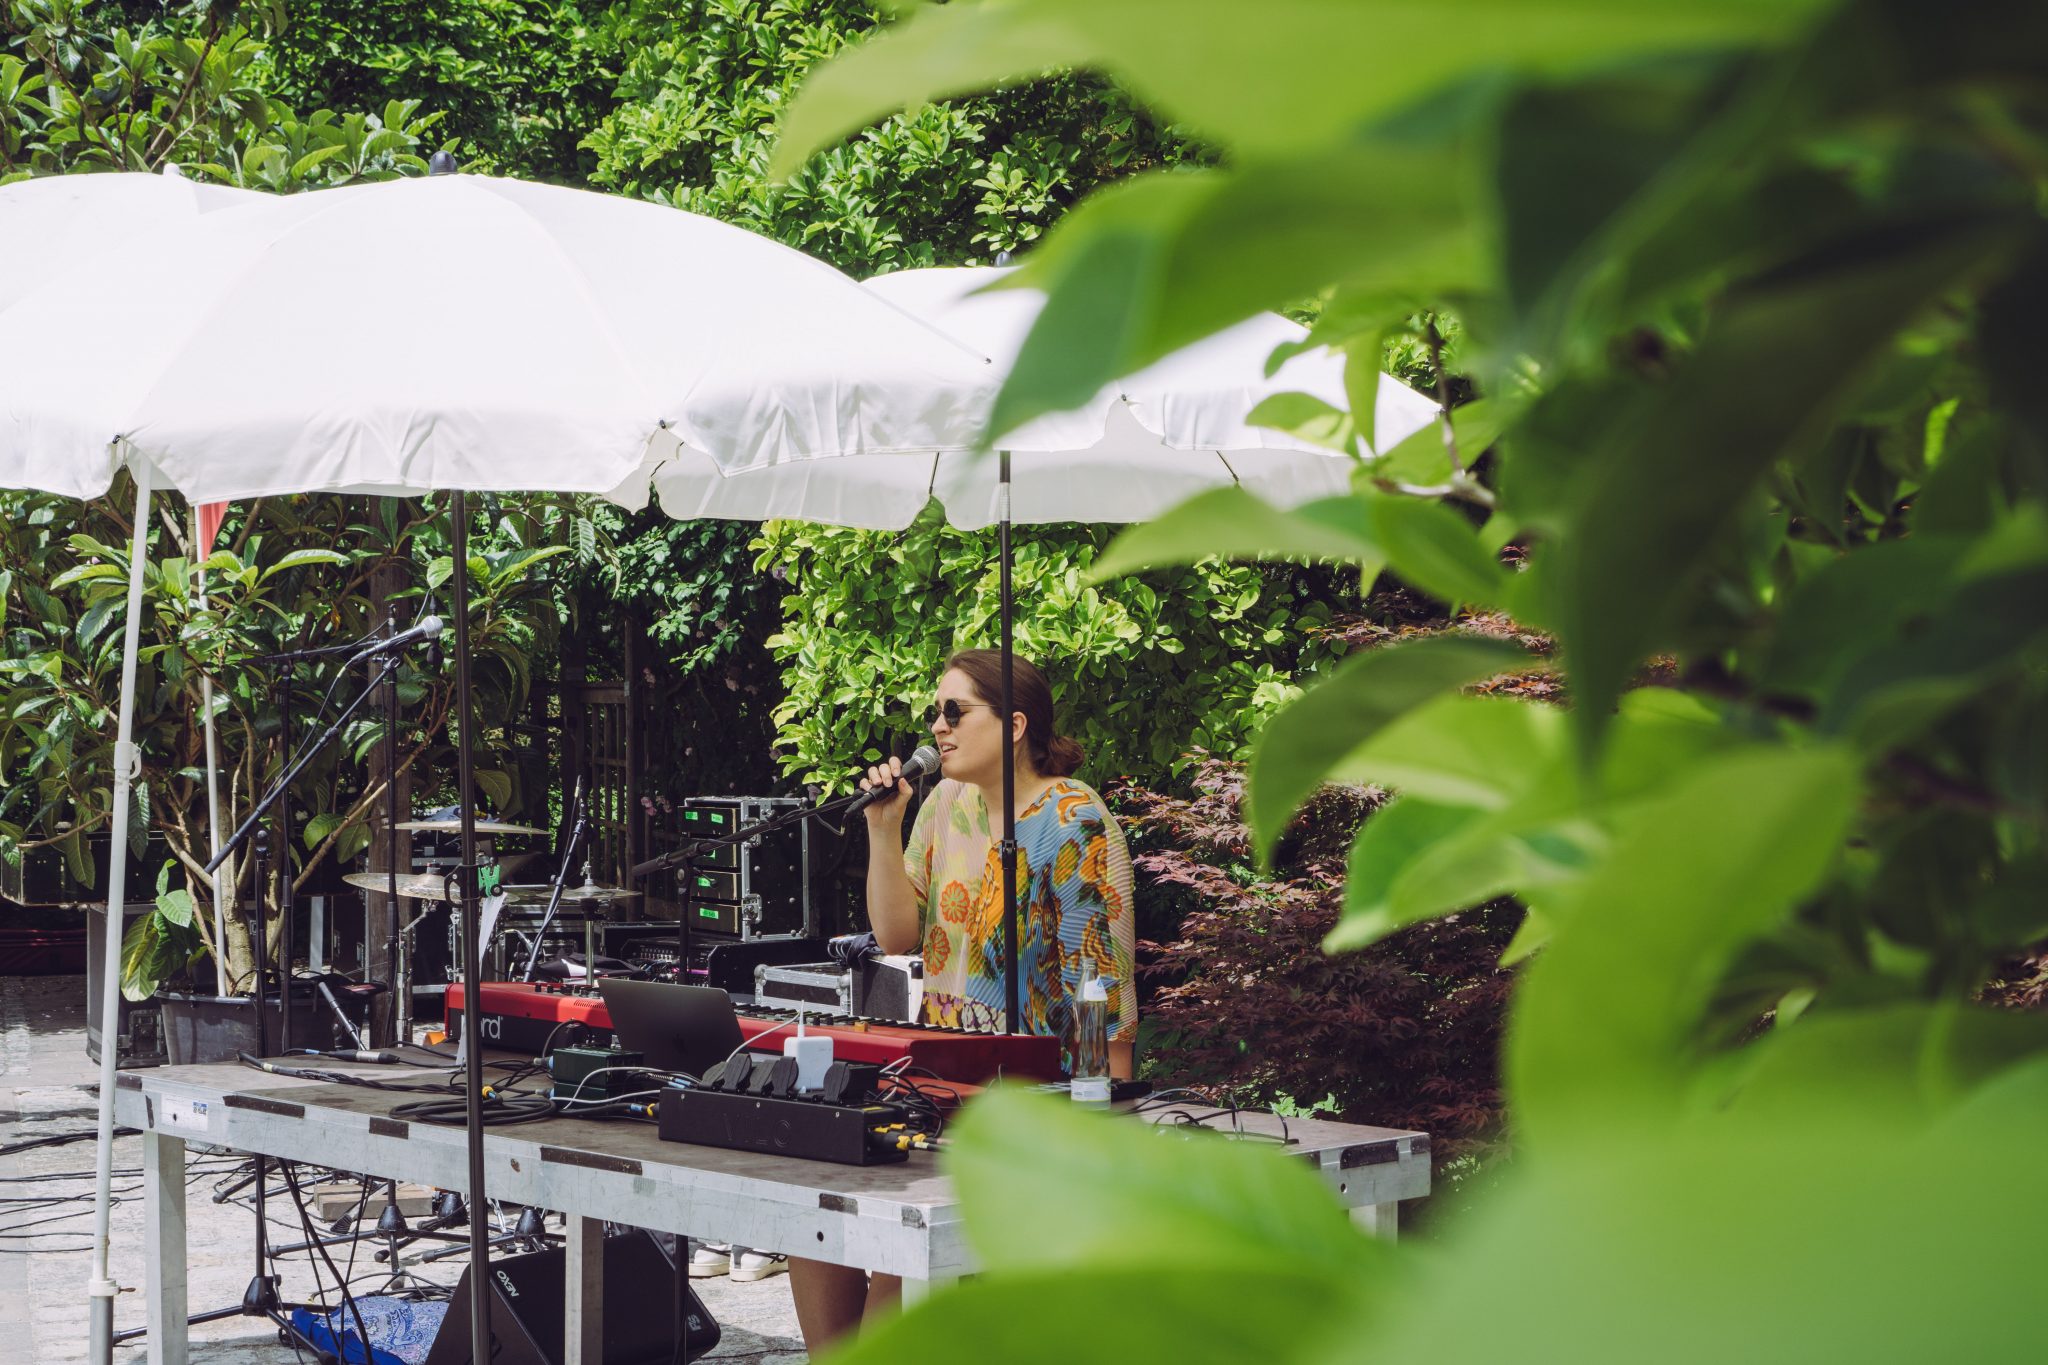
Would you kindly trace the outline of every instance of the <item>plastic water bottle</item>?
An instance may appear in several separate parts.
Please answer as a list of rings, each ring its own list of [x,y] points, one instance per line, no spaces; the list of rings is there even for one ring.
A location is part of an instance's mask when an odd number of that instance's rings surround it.
[[[1081,963],[1080,988],[1074,1011],[1073,1071],[1070,1086],[1071,1097],[1077,1103],[1106,1107],[1111,1097],[1107,1032],[1108,1016],[1108,994],[1106,984],[1096,973],[1092,959],[1084,958]]]

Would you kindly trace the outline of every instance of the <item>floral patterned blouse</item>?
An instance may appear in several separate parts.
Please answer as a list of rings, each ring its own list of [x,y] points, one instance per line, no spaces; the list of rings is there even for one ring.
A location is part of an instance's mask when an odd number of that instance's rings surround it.
[[[1024,1031],[1069,1039],[1083,956],[1094,960],[1097,973],[1109,981],[1109,1038],[1129,1041],[1135,1034],[1133,875],[1123,833],[1097,793],[1083,782],[1062,777],[1017,814],[1020,977]],[[988,810],[979,788],[949,779],[938,783],[918,813],[905,853],[905,869],[920,906],[924,968],[924,1023],[980,1030],[1001,1029],[1004,994],[1001,866]]]

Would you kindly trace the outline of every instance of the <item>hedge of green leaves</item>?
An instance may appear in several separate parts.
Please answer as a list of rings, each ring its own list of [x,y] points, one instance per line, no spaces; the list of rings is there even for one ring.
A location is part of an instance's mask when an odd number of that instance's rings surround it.
[[[1238,753],[1259,723],[1299,693],[1292,679],[1335,653],[1315,635],[1331,610],[1291,575],[1217,563],[1104,585],[1088,580],[1109,528],[1021,528],[1015,535],[1016,649],[1049,673],[1061,730],[1079,740],[1090,756],[1081,776],[1098,784],[1119,776],[1154,785],[1187,768],[1196,749],[1227,756]],[[767,641],[781,666],[788,693],[775,712],[785,769],[829,789],[850,783],[851,763],[907,750],[925,737],[918,715],[930,699],[948,653],[999,644],[999,568],[993,536],[946,527],[934,509],[903,535],[850,532],[792,522],[771,523],[762,537],[759,568],[789,579],[781,631]]]

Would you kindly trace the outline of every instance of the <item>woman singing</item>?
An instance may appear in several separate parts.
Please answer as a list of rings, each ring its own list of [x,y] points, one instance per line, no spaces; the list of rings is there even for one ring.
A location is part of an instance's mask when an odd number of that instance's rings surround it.
[[[1012,663],[1012,717],[1001,722],[1001,656],[996,650],[962,650],[949,659],[926,717],[942,760],[941,778],[921,808],[905,845],[903,823],[911,792],[895,759],[869,770],[863,789],[894,783],[895,795],[866,808],[871,850],[866,885],[871,927],[885,953],[923,953],[923,1023],[989,1031],[1002,1029],[1005,994],[1002,869],[998,849],[1002,819],[1003,745],[1013,748],[1018,861],[1017,884],[1021,1032],[1059,1035],[1070,1063],[1071,1023],[1083,958],[1109,983],[1110,1072],[1121,1079],[1132,1076],[1136,1023],[1131,865],[1122,832],[1095,790],[1071,776],[1083,759],[1081,747],[1054,729],[1050,688],[1039,669],[1021,658]],[[901,1292],[898,1278],[792,1257],[792,1287],[805,1344],[814,1353],[858,1324],[866,1310],[895,1306]]]

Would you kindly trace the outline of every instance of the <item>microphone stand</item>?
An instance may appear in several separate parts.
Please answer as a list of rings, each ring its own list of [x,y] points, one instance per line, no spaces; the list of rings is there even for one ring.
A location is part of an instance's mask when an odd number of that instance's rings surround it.
[[[572,828],[560,860],[547,907],[529,949],[527,961],[520,979],[524,982],[532,982],[542,943],[557,914],[576,850],[586,831],[586,804],[582,781],[579,777],[574,803]],[[584,984],[587,992],[593,981],[590,949],[586,946]]]
[[[378,688],[395,675],[399,660],[397,654],[383,656],[382,670],[313,742],[305,747],[289,769],[258,802],[249,815],[215,854],[204,870],[210,874],[247,841],[257,824],[270,809],[281,802],[300,773],[340,732]],[[380,652],[374,649],[363,652],[365,658]]]
[[[379,686],[394,678],[400,656],[352,644],[285,652],[257,661],[283,665],[276,684],[281,734],[289,743],[294,664],[346,652],[367,659],[383,654],[379,674],[299,756],[263,796],[237,830],[217,850],[205,869],[209,876],[253,838],[257,838],[258,865],[271,852],[282,922],[276,971],[280,1001],[279,1052],[291,1047],[291,920],[294,907],[289,789],[308,763],[330,743]],[[267,1222],[268,1158],[258,1153],[254,1158],[255,1272],[238,1307],[201,1313],[190,1320],[200,1322],[236,1315],[269,1317],[288,1340],[311,1346],[292,1326],[279,1295],[277,1278],[266,1273],[270,1253]],[[272,965],[259,895],[250,914],[255,1045],[257,1056],[271,1056],[266,1001]],[[259,836],[260,823],[274,807],[279,818],[271,835]],[[269,838],[275,836],[275,848],[265,848]],[[143,1329],[114,1337],[119,1341]]]

